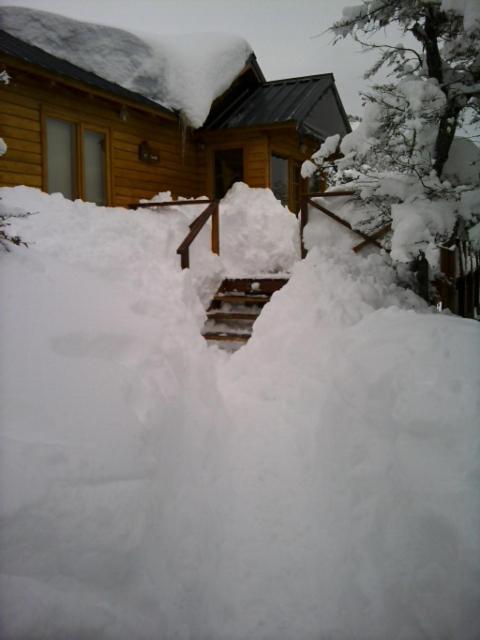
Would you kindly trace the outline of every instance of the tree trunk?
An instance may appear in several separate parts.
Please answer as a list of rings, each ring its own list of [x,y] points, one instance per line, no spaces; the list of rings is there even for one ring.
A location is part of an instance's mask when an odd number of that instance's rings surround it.
[[[441,177],[444,166],[448,158],[449,152],[455,135],[459,110],[455,105],[447,105],[445,112],[441,118],[436,139],[434,152],[435,156],[433,167],[438,176]]]
[[[424,46],[429,77],[436,79],[446,97],[446,107],[439,123],[434,152],[435,157],[433,167],[440,178],[448,157],[451,145],[455,135],[458,117],[460,110],[450,96],[448,88],[444,83],[443,70],[443,63],[438,45],[438,36],[441,24],[448,20],[446,14],[433,5],[427,8],[424,27],[422,28],[417,24],[412,30],[413,34]]]

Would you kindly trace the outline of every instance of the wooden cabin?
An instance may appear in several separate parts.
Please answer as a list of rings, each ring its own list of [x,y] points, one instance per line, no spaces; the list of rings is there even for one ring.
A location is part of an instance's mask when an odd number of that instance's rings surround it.
[[[300,166],[327,136],[351,131],[331,73],[267,82],[254,56],[250,57],[241,73],[222,96],[216,99],[202,128],[195,130],[185,126],[176,112],[55,56],[4,31],[0,31],[0,70],[6,70],[11,79],[9,85],[0,85],[0,136],[7,142],[8,152],[0,158],[0,186],[26,185],[109,206],[126,206],[170,189],[173,196],[195,196],[222,197],[234,182],[240,180],[253,187],[268,187],[294,212],[298,211],[302,183]]]

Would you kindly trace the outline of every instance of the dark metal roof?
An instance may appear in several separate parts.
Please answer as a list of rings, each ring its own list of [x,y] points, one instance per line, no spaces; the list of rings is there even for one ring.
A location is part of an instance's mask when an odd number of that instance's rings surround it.
[[[76,80],[90,86],[112,94],[120,98],[138,103],[171,115],[176,113],[140,94],[129,90],[117,84],[104,79],[69,62],[52,55],[40,48],[30,44],[0,29],[0,51],[14,58],[33,64],[57,75]]]
[[[300,132],[322,139],[335,133],[345,134],[350,130],[349,123],[336,89],[333,74],[324,74],[266,82],[241,97],[234,106],[230,105],[207,122],[205,129],[212,130],[277,124],[292,122]]]

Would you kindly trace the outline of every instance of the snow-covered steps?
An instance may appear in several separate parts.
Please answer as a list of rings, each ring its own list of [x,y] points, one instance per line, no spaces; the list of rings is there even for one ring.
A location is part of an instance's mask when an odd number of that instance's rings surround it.
[[[203,332],[205,339],[218,344],[224,349],[235,350],[247,342],[252,332],[253,325],[264,307],[270,300],[273,293],[283,287],[288,282],[286,278],[264,277],[260,278],[233,278],[225,279],[214,296],[207,312],[207,320]]]

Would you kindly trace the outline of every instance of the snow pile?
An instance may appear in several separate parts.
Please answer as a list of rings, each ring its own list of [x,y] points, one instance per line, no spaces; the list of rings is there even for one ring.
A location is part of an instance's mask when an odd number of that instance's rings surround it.
[[[134,638],[152,640],[161,629],[167,638],[193,623],[201,631],[202,601],[215,601],[215,547],[221,542],[214,512],[221,503],[215,488],[219,483],[217,443],[222,412],[210,355],[199,331],[205,316],[187,271],[181,272],[174,250],[188,223],[173,212],[162,214],[101,208],[21,187],[1,190],[2,213],[34,212],[28,218],[10,219],[12,230],[30,243],[28,249],[0,253],[1,337],[0,542],[1,639],[47,637]],[[197,572],[203,581],[194,586]]]
[[[77,200],[73,202],[58,194],[50,195],[28,187],[16,187],[12,189],[3,189],[0,204],[0,214],[14,216],[9,219],[9,232],[13,235],[18,234],[32,247],[54,258],[59,258],[74,266],[79,265],[102,276],[113,278],[131,287],[137,297],[136,305],[152,315],[169,313],[164,299],[165,293],[177,296],[179,289],[178,279],[185,277],[180,274],[180,258],[176,253],[177,248],[189,232],[189,225],[206,206],[192,202],[192,206],[170,207],[153,211],[139,210],[134,212],[121,208],[100,207]],[[211,254],[209,232],[207,228],[191,248],[192,282],[202,299],[210,294],[212,276],[216,285],[221,277],[222,267],[217,258]],[[171,200],[171,193],[160,194],[159,200]],[[203,309],[196,313],[200,323],[203,319]],[[27,213],[33,215],[18,218]]]
[[[300,258],[299,227],[297,218],[277,200],[270,189],[250,188],[245,183],[235,183],[220,203],[220,256],[228,275],[245,276],[257,276],[290,271],[294,263]]]
[[[364,259],[325,248],[311,251],[306,260],[296,266],[289,284],[276,294],[255,325],[253,339],[222,367],[220,381],[224,396],[228,397],[234,431],[229,430],[232,472],[236,491],[231,528],[233,539],[227,548],[225,564],[237,579],[223,588],[237,606],[229,637],[274,638],[390,639],[455,637],[472,640],[479,636],[478,605],[480,600],[478,531],[480,523],[478,487],[478,387],[480,380],[478,326],[475,322],[405,309],[414,301],[394,285],[392,276],[377,255]]]
[[[180,638],[306,640],[310,638],[393,640],[451,637],[473,640],[478,637],[480,549],[478,389],[480,384],[478,323],[430,312],[416,296],[396,286],[393,271],[378,254],[365,259],[325,245],[294,266],[291,280],[266,306],[247,345],[231,357],[207,347],[199,334],[204,315],[189,273],[180,271],[175,251],[177,240],[194,214],[139,212],[97,207],[22,188],[1,190],[2,213],[38,212],[10,222],[29,245],[0,253],[1,325],[0,400],[0,636],[6,640],[42,637],[152,640]]]
[[[168,108],[180,111],[192,127],[200,127],[208,115],[213,100],[225,91],[244,66],[252,51],[250,46],[244,39],[230,34],[212,33],[167,35],[150,33],[130,32],[108,26],[79,21],[56,14],[22,7],[2,7],[0,11],[0,21],[3,29],[15,36],[48,52],[144,96]]]

